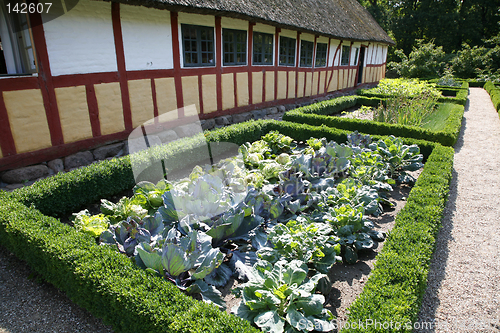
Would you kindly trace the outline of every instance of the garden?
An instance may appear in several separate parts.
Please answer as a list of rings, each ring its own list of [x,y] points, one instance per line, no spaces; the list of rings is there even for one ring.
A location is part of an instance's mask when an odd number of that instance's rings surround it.
[[[263,120],[246,122],[210,131],[121,158],[102,162],[43,180],[18,191],[0,194],[0,235],[3,244],[74,301],[119,331],[184,332],[249,332],[253,331],[284,332],[333,331],[345,319],[343,332],[357,331],[348,324],[369,319],[409,324],[415,321],[426,284],[427,274],[447,195],[453,161],[452,144],[456,141],[463,113],[462,100],[444,101],[440,89],[452,89],[431,83],[395,83],[399,87],[419,87],[408,103],[421,103],[421,96],[431,100],[433,112],[422,113],[420,125],[376,120],[349,119],[330,116],[357,105],[367,105],[377,109],[391,108],[391,99],[398,100],[409,91],[392,91],[383,83],[377,88],[296,109],[285,114],[284,121]],[[333,287],[339,270],[370,262],[369,278],[357,292],[355,301],[346,309],[338,310],[338,289]],[[164,180],[135,182],[133,168],[143,164],[141,179],[148,178],[148,165],[167,161],[168,169]],[[396,203],[399,207],[391,224],[381,225],[380,218],[389,215]],[[204,164],[202,156],[208,145],[212,164]],[[436,128],[425,127],[433,118],[442,120]],[[176,181],[167,175],[180,170],[184,173]],[[406,187],[405,198],[391,197]],[[236,155],[228,157],[229,147],[238,147]],[[339,319],[340,311],[348,316]]]

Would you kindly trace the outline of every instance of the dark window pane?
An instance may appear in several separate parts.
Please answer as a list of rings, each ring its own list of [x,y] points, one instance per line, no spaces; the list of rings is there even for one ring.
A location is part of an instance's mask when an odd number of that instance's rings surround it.
[[[314,43],[309,41],[301,41],[300,60],[300,66],[303,67],[312,67],[312,59],[313,53]]]
[[[315,67],[325,67],[326,65],[327,48],[327,44],[323,43],[317,43],[316,56],[315,63]]]
[[[295,47],[296,41],[295,39],[281,36],[280,39],[280,60],[279,65],[286,66],[294,66],[295,64]]]
[[[342,66],[346,66],[349,65],[349,60],[350,46],[344,46],[346,45],[342,46],[342,50],[341,63]]]
[[[223,51],[223,65],[239,65],[246,64],[246,31],[235,30],[229,29],[223,29],[224,42]]]
[[[213,35],[214,28],[208,27],[189,25],[183,25],[181,27],[183,40],[184,64],[186,66],[207,66],[213,65],[214,54]]]
[[[272,65],[273,61],[273,34],[268,34],[257,32],[254,33],[253,52],[253,58],[254,64],[261,65]]]

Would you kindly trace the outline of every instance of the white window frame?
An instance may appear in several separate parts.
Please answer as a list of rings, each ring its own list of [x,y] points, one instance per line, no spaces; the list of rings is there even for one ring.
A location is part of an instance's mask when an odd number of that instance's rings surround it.
[[[11,16],[7,15],[3,1],[0,0],[0,32],[1,48],[4,55],[7,72],[6,74],[0,74],[1,75],[28,75],[37,73],[37,64],[33,44],[33,40],[29,18],[28,16],[18,16],[23,20],[19,22],[16,16]],[[14,29],[16,25],[18,29]]]

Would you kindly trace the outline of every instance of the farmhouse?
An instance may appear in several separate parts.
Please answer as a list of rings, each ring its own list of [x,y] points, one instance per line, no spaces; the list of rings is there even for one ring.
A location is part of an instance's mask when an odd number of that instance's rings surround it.
[[[205,119],[309,99],[369,82],[376,82],[384,77],[387,47],[394,43],[360,4],[355,0],[119,0],[115,1],[63,0],[49,9],[42,6],[29,15],[12,15],[0,0],[0,51],[0,170],[44,161],[126,138],[134,128],[155,117],[160,120],[157,126],[176,126],[197,119]]]

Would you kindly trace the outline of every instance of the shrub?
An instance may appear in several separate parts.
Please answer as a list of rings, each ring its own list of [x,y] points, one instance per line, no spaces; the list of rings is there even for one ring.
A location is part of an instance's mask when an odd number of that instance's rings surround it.
[[[463,78],[476,78],[482,71],[491,67],[492,63],[491,57],[488,54],[488,49],[482,46],[475,46],[471,48],[468,44],[464,43],[461,50],[458,51],[456,55],[451,61],[451,68],[456,76]]]
[[[409,78],[439,78],[443,72],[446,66],[447,55],[446,55],[441,46],[436,47],[433,41],[424,44],[424,40],[419,39],[416,46],[414,46],[412,51],[407,57],[402,50],[396,50],[395,53],[401,60],[401,62],[392,62],[388,64],[388,69],[392,69],[397,71],[399,75]]]
[[[417,80],[412,80],[399,78],[397,79],[382,79],[377,86],[377,87],[361,91],[364,93],[378,95],[387,95],[387,97],[397,97],[401,96],[408,97],[415,97],[420,95],[426,93],[433,96],[440,97],[441,95],[440,91],[435,88],[435,84],[423,81]]]
[[[25,261],[45,279],[67,294],[69,298],[109,324],[118,332],[172,332],[176,333],[203,332],[259,332],[250,323],[221,311],[214,306],[197,301],[185,295],[174,285],[136,266],[127,258],[109,247],[98,246],[92,236],[82,233],[53,217],[45,215],[37,208],[43,208],[44,214],[63,214],[79,208],[99,198],[116,194],[134,183],[129,157],[100,162],[74,171],[48,178],[29,187],[10,193],[0,192],[0,243]],[[269,121],[252,121],[204,133],[209,142],[227,141],[239,144],[259,137],[274,129],[301,141],[306,141],[312,136],[343,142],[347,140],[348,131],[327,127],[318,127],[287,122]],[[155,147],[154,154],[141,156],[145,158],[168,158],[177,154],[184,155],[190,150],[193,138],[180,140],[180,144]],[[435,143],[405,138],[405,144],[417,144],[426,159],[436,147]],[[374,136],[375,141],[381,137]]]

